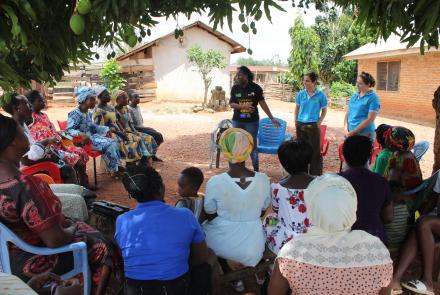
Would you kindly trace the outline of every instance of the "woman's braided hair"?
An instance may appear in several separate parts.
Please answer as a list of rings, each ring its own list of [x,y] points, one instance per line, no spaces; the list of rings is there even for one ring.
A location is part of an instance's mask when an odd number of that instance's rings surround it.
[[[164,186],[162,178],[158,172],[154,169],[150,167],[143,165],[127,166],[127,170],[122,179],[122,182],[125,188],[131,197],[135,199],[139,202],[145,202],[155,200],[157,196],[161,195],[163,192]]]

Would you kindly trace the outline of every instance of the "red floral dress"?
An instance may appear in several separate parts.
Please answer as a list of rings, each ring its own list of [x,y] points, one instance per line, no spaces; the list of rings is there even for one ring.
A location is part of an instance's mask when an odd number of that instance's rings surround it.
[[[61,213],[61,202],[53,193],[47,184],[38,178],[21,174],[19,177],[0,183],[0,221],[27,243],[34,246],[45,247],[44,241],[40,238],[40,234],[58,224],[65,226],[72,222]],[[83,241],[87,244],[89,265],[91,270],[93,287],[95,288],[99,282],[101,272],[104,265],[110,266],[117,279],[122,278],[122,259],[118,247],[110,240],[98,231],[85,223],[76,221],[77,227],[73,242]],[[60,275],[70,271],[73,267],[73,258],[71,253],[66,253],[47,256],[36,255],[25,252],[11,244],[10,249],[11,268],[13,273],[26,282],[34,275],[50,271]]]
[[[36,142],[41,141],[50,137],[57,137],[61,139],[55,127],[51,122],[48,116],[42,112],[38,113],[33,112],[32,115],[33,119],[33,123],[29,127],[32,136]],[[58,150],[62,152],[63,156],[63,160],[67,162],[68,165],[74,166],[77,162],[79,160],[84,163],[87,163],[88,159],[88,155],[82,147],[69,146],[60,142],[61,143],[52,146],[53,148]]]
[[[271,196],[273,213],[267,215],[263,223],[263,228],[266,235],[266,244],[276,255],[279,251],[286,243],[299,234],[306,233],[310,223],[307,217],[307,209],[304,202],[304,190],[290,189],[284,187],[278,183],[273,183],[271,186]]]

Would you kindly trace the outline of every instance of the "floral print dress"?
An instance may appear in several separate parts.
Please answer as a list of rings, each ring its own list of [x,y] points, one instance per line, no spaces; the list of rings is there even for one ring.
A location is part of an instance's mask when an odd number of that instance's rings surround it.
[[[69,146],[61,142],[61,138],[57,131],[55,127],[47,115],[41,112],[38,113],[34,112],[32,114],[33,119],[33,123],[29,127],[30,132],[34,140],[37,142],[44,140],[51,137],[56,137],[60,139],[60,143],[51,145],[54,149],[58,150],[63,157],[63,160],[67,162],[69,165],[74,166],[80,159],[82,163],[87,163],[88,159],[88,155],[82,147]]]
[[[67,227],[74,222],[77,226],[72,243],[82,241],[87,244],[88,260],[91,272],[93,289],[99,284],[102,270],[105,265],[109,267],[117,280],[122,280],[122,257],[116,244],[100,232],[83,222],[69,220],[62,213],[61,201],[56,197],[48,185],[37,177],[21,174],[15,178],[0,183],[0,221],[24,241],[32,246],[47,247],[39,235],[58,224],[63,227]],[[72,253],[56,254],[45,256],[29,253],[22,250],[11,244],[9,247],[12,273],[26,282],[35,275],[47,272],[53,272],[59,275],[65,274],[73,268]]]
[[[267,215],[263,222],[263,228],[266,235],[266,243],[270,250],[276,254],[277,254],[286,243],[296,236],[303,233],[307,233],[307,229],[310,225],[309,219],[307,217],[307,209],[304,202],[304,190],[284,188],[280,183],[273,183],[271,186],[271,190],[272,208],[274,212]]]

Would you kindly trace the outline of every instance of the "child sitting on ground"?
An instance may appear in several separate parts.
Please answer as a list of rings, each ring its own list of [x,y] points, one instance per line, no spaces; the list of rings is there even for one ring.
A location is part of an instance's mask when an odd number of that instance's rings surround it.
[[[177,202],[175,207],[180,208],[184,207],[190,209],[193,213],[200,224],[205,220],[205,213],[203,208],[204,200],[204,195],[198,192],[204,180],[204,176],[202,171],[196,167],[190,167],[183,170],[180,175],[177,182],[178,184],[178,193],[181,198]]]

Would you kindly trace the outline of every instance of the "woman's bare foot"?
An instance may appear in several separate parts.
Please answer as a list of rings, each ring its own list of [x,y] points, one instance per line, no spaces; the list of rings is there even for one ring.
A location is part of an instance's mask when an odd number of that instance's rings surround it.
[[[390,289],[395,290],[401,290],[402,288],[400,281],[393,279],[390,284],[389,287]]]

